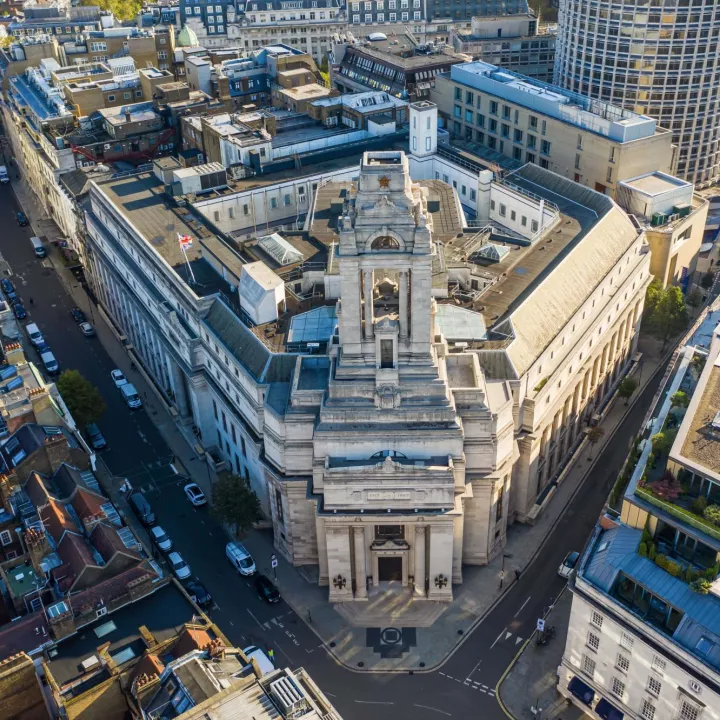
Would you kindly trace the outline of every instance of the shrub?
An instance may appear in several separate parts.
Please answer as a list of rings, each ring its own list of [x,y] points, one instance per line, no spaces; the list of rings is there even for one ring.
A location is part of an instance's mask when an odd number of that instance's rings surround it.
[[[720,506],[716,505],[709,505],[703,512],[704,518],[710,522],[715,525],[720,526]]]
[[[689,583],[696,579],[696,574],[692,567],[688,567],[685,572],[684,576],[684,580],[688,583]]]
[[[691,511],[699,515],[703,515],[708,505],[707,499],[703,495],[694,500],[691,506]]]
[[[641,537],[641,542],[646,543],[650,543],[648,542],[652,541],[652,536],[648,529],[646,524]]]
[[[647,546],[645,542],[640,542],[638,548],[638,555],[642,557],[647,557],[648,555],[648,550]]]
[[[672,501],[678,498],[681,492],[681,488],[671,471],[666,470],[659,480],[655,481],[652,485],[652,491],[656,496],[665,500]]]
[[[668,564],[669,560],[664,554],[657,554],[654,561],[657,565],[663,569],[667,569]]]
[[[705,579],[699,578],[690,583],[690,589],[695,592],[701,594],[708,594],[711,588],[712,583]]]
[[[648,555],[649,559],[655,561],[657,554],[657,549],[655,544],[651,543],[649,546],[648,551]]]
[[[666,569],[668,573],[675,577],[680,577],[682,573],[682,566],[677,563],[668,560],[668,565]]]

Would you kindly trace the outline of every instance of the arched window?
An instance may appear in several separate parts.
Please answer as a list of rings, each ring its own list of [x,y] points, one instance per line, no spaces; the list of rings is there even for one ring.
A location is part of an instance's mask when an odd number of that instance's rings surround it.
[[[400,246],[399,242],[392,236],[380,236],[373,241],[371,247],[372,250],[399,250]]]

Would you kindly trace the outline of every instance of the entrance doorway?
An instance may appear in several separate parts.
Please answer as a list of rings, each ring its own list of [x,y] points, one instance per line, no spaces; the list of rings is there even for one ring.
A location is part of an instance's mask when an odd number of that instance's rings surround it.
[[[378,576],[379,582],[394,581],[402,581],[403,560],[401,556],[391,556],[387,557],[378,557]]]

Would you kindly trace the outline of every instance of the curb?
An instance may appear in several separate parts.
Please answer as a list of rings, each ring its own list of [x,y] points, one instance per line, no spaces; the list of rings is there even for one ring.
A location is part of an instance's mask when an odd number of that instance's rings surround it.
[[[507,717],[511,720],[519,720],[507,708],[502,699],[500,690],[502,685],[529,644],[535,636],[538,630],[534,630],[530,636],[525,642],[506,668],[495,686],[495,696],[501,708]],[[547,615],[550,613],[568,587],[566,583],[555,599],[552,606]]]

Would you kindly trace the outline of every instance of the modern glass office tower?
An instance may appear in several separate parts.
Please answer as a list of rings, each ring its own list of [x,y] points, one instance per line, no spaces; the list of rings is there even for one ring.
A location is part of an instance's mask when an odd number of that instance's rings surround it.
[[[636,112],[656,118],[660,126],[671,129],[678,148],[678,174],[702,187],[720,177],[720,54],[717,49],[720,30],[720,4],[715,0],[560,0],[559,33],[556,46],[555,83],[579,93],[624,106]]]

